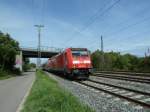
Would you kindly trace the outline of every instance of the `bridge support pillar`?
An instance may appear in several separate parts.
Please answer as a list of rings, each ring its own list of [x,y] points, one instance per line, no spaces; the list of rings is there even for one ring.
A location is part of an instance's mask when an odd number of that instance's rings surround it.
[[[23,63],[23,58],[22,51],[20,51],[18,55],[16,55],[16,56],[15,68],[17,68],[21,71],[23,71],[22,67]]]

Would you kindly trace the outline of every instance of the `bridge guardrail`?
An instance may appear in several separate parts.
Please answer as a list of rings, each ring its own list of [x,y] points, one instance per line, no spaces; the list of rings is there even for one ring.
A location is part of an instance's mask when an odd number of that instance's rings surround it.
[[[49,52],[62,52],[64,50],[60,48],[50,47],[41,46],[40,51],[44,52],[42,51]],[[21,46],[19,47],[23,50],[25,50],[38,51],[38,48],[34,47],[27,47]]]

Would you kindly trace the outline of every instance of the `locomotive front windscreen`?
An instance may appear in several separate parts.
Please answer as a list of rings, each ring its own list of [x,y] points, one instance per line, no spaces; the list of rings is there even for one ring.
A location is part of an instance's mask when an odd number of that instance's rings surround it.
[[[88,51],[72,51],[72,55],[75,56],[88,56],[89,52],[88,54]]]

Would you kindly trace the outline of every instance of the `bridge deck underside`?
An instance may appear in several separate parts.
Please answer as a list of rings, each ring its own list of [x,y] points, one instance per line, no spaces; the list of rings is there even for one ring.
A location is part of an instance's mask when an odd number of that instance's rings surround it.
[[[33,58],[37,58],[38,56],[38,52],[36,51],[22,51],[23,58],[24,57]],[[57,52],[41,52],[41,58],[51,58],[53,56],[57,55],[59,53]]]

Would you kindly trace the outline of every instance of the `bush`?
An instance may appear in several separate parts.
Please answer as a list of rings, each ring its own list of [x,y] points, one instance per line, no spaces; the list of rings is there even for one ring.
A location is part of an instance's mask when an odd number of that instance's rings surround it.
[[[0,34],[0,69],[2,70],[6,70],[10,71],[13,70],[15,62],[15,59],[19,49],[19,43],[13,39],[11,38],[9,34],[3,34],[1,31]]]
[[[96,70],[100,70],[117,71],[129,71],[146,72],[150,72],[150,57],[147,57],[143,58],[139,57],[129,54],[122,55],[118,52],[112,52],[102,53],[102,52],[98,50],[94,52],[93,52],[91,56],[92,60],[93,66]]]

